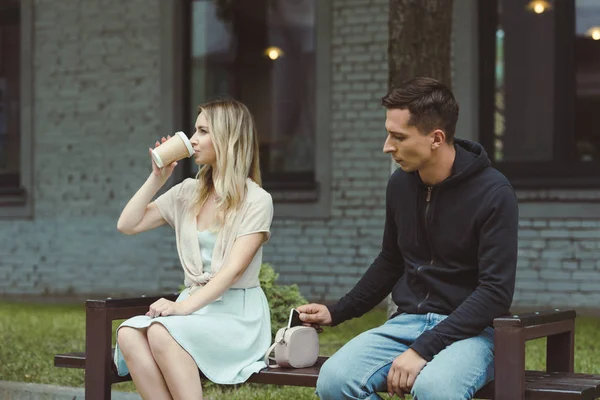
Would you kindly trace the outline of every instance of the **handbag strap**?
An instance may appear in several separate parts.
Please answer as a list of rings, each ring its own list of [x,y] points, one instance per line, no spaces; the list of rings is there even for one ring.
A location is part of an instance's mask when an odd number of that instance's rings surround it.
[[[269,348],[265,354],[264,358],[263,359],[268,368],[277,368],[281,367],[277,364],[275,358],[271,358],[269,357],[270,355],[278,344],[286,343],[285,342],[285,334],[289,328],[285,327],[281,329],[280,328],[280,332],[282,329],[283,331],[279,340],[277,340],[277,334],[274,340],[274,342]],[[268,360],[272,360],[275,361],[275,364],[270,365]]]
[[[269,357],[278,343],[279,342],[274,342],[269,348],[265,354],[263,361],[264,361],[268,368],[277,368],[280,366],[279,365],[275,363],[276,364],[270,365],[269,363],[271,358]]]

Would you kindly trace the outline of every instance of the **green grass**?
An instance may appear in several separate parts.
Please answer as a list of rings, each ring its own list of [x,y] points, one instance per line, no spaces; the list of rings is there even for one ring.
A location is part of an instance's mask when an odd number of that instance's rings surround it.
[[[47,305],[0,302],[0,361],[0,380],[16,381],[82,387],[84,383],[84,370],[53,367],[53,354],[80,351],[85,348],[85,316],[84,305]],[[225,399],[300,399],[316,399],[313,388],[278,387],[271,385],[258,385],[220,386],[208,383],[205,389],[207,397],[214,400]],[[331,355],[350,339],[363,331],[379,325],[385,320],[384,310],[376,310],[358,319],[349,321],[340,327],[328,328],[320,336],[320,355]],[[135,391],[134,383],[126,382],[113,385],[114,390]],[[112,328],[116,329],[120,321],[114,321]]]
[[[0,302],[0,376],[0,380],[42,383],[66,386],[83,387],[84,371],[53,367],[53,355],[59,353],[84,350],[85,330],[84,306],[70,305],[47,305]],[[209,399],[257,400],[262,399],[270,400],[283,399],[317,399],[312,388],[279,387],[271,385],[256,385],[222,386],[207,384],[205,392]],[[600,318],[577,317],[575,368],[577,372],[600,374],[600,364],[596,362],[600,357]],[[366,330],[379,325],[385,320],[384,310],[374,310],[361,318],[349,321],[336,328],[326,328],[320,337],[322,355],[331,355],[351,338]],[[545,339],[539,339],[528,343],[526,367],[530,369],[545,369]],[[130,382],[113,385],[114,389],[124,391],[135,391],[135,386]],[[115,321],[115,329],[119,322]]]

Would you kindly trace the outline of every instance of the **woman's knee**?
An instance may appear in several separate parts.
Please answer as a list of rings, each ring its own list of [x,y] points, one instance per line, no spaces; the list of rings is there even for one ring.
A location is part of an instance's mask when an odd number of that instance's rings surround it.
[[[143,342],[147,340],[145,336],[144,332],[134,328],[128,327],[121,327],[118,331],[117,338],[117,342],[123,354],[129,354],[138,351],[148,346]]]
[[[162,324],[158,323],[154,323],[148,327],[147,332],[148,343],[153,355],[157,356],[163,354],[168,351],[169,346],[173,343],[174,339],[173,339],[168,331]]]

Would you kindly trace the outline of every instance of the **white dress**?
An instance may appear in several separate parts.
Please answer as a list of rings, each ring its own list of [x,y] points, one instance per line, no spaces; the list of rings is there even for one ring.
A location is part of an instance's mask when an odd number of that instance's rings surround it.
[[[254,373],[266,367],[262,359],[271,342],[270,312],[267,300],[261,288],[259,286],[248,288],[232,288],[226,291],[221,298],[187,316],[172,316],[152,318],[145,316],[136,316],[125,321],[119,327],[147,328],[153,323],[160,323],[168,330],[173,338],[190,354],[203,374],[210,380],[219,384],[235,384],[244,382]],[[217,236],[216,234],[208,231],[201,231],[198,235],[204,271],[210,271],[211,259]],[[114,359],[119,375],[124,376],[129,372],[121,351],[116,347]],[[181,292],[176,301],[182,301],[190,295],[190,287]]]

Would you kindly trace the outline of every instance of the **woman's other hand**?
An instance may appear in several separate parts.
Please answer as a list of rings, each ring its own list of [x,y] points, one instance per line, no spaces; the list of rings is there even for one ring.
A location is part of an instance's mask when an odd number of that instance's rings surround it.
[[[162,298],[158,300],[151,305],[150,304],[149,310],[145,315],[153,318],[161,316],[182,315],[186,315],[190,314],[190,311],[186,309],[184,302],[175,302]]]

